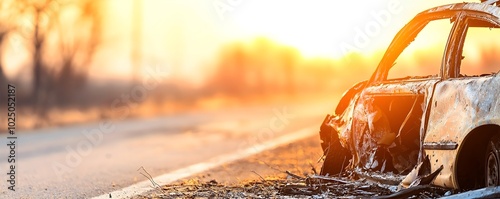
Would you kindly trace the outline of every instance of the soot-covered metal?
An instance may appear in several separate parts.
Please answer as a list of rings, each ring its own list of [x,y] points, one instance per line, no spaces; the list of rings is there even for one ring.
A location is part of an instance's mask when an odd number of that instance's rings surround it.
[[[465,38],[470,27],[500,28],[500,10],[497,6],[484,3],[460,3],[437,7],[421,12],[400,31],[395,37],[371,78],[354,86],[345,93],[334,113],[327,115],[320,129],[320,136],[325,159],[321,174],[330,175],[347,172],[353,175],[375,175],[382,174],[380,178],[397,179],[402,189],[418,185],[429,184],[459,190],[468,190],[491,186],[500,186],[500,82],[499,65],[493,73],[474,75],[464,75],[460,73]],[[388,73],[399,55],[425,25],[436,19],[449,19],[453,24],[443,57],[439,75],[435,75],[387,79]]]

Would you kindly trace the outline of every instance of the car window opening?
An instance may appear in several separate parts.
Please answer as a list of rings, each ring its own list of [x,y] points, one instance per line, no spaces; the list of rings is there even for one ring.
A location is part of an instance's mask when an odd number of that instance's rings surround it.
[[[498,46],[500,46],[500,40],[492,38],[498,38],[500,35],[500,28],[498,25],[482,20],[469,20],[468,23],[467,35],[466,35],[462,52],[462,58],[460,68],[460,77],[473,77],[486,76],[496,74],[500,71],[500,57],[499,59],[500,50]]]
[[[394,62],[394,66],[389,71],[387,80],[418,79],[421,79],[437,77],[439,76],[442,60],[449,34],[454,23],[448,18],[443,19],[439,19],[428,22],[424,27],[399,55]]]

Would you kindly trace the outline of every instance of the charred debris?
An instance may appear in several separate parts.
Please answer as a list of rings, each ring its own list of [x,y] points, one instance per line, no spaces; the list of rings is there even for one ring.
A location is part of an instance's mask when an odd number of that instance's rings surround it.
[[[498,0],[490,0],[476,3],[458,3],[431,8],[420,13],[396,35],[374,73],[369,80],[361,82],[349,89],[341,99],[334,113],[327,115],[320,128],[321,146],[324,152],[322,169],[319,175],[327,181],[332,177],[345,178],[355,181],[360,179],[375,182],[379,185],[389,186],[392,194],[380,198],[390,197],[400,194],[412,194],[434,190],[447,190],[431,197],[439,197],[450,195],[449,197],[499,197],[500,176],[500,95],[498,90],[500,83],[500,73],[496,72],[476,75],[464,75],[460,73],[465,37],[469,28],[483,28],[496,29],[500,28],[500,9]],[[440,74],[389,79],[388,74],[400,53],[411,43],[426,24],[442,19],[449,20],[452,25],[441,62],[433,64],[440,69]]]

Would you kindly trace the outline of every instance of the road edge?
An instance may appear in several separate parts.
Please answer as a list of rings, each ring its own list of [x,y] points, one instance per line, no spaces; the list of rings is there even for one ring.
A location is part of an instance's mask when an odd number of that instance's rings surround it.
[[[316,135],[318,131],[317,126],[310,126],[279,137],[251,147],[231,153],[218,156],[207,161],[191,165],[153,178],[156,183],[160,185],[165,185],[176,181],[217,167],[227,163],[246,158],[264,151],[276,148],[280,146]],[[127,198],[130,198],[156,189],[153,185],[150,180],[145,180],[121,189],[94,197],[91,199]]]

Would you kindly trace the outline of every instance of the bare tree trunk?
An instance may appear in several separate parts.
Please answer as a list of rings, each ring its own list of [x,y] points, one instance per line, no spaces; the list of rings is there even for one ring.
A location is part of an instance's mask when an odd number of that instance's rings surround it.
[[[42,86],[43,66],[42,59],[41,54],[42,56],[42,51],[43,37],[40,36],[40,16],[41,10],[36,10],[35,17],[34,38],[33,43],[34,41],[33,63],[33,88],[32,86],[33,91],[32,93],[34,102],[36,102],[40,100],[40,96],[42,91],[43,85]]]
[[[2,59],[2,55],[0,52],[0,92],[3,94],[6,89],[7,79],[3,69]],[[5,37],[7,34],[7,32],[1,32],[0,35],[0,47],[1,47],[4,41]]]
[[[3,70],[3,66],[0,60],[0,86],[1,86],[0,90],[2,93],[6,93],[4,91],[7,83],[7,79]],[[0,55],[0,59],[1,61],[1,57]]]

